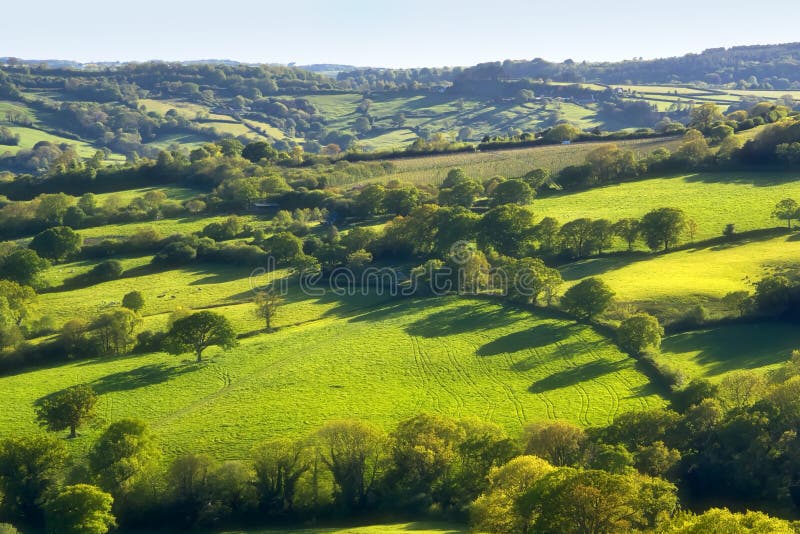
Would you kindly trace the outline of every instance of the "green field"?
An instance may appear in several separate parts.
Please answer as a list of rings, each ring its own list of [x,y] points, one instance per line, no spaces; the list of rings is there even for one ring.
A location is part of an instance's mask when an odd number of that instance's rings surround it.
[[[776,270],[800,267],[800,241],[794,236],[759,241],[725,244],[709,247],[691,248],[663,255],[628,258],[612,257],[588,259],[565,266],[561,273],[567,281],[576,281],[589,276],[599,276],[615,291],[618,299],[624,302],[634,303],[648,309],[671,307],[685,310],[687,305],[717,300],[732,291],[752,290],[752,284],[768,273]]]
[[[683,209],[698,225],[696,240],[720,236],[727,223],[734,223],[738,232],[771,227],[781,224],[770,215],[776,203],[785,197],[800,199],[800,177],[797,173],[757,172],[734,172],[729,173],[703,173],[664,178],[656,178],[591,189],[583,192],[558,194],[535,200],[532,208],[537,217],[551,216],[557,218],[561,223],[583,217],[606,218],[613,221],[628,217],[640,217],[652,209],[663,207],[677,207]]]
[[[800,333],[794,324],[768,323],[726,326],[672,335],[664,340],[659,360],[683,372],[688,378],[703,377],[716,381],[732,371],[744,369],[752,369],[763,371],[774,369],[789,359],[792,351],[800,347]]]
[[[633,361],[591,329],[565,320],[539,317],[483,301],[450,298],[377,302],[366,298],[304,300],[307,322],[269,334],[243,339],[239,347],[227,353],[209,350],[209,361],[200,365],[163,353],[88,360],[0,378],[5,409],[0,416],[0,425],[7,432],[32,432],[35,428],[34,403],[43,396],[78,383],[89,383],[101,394],[96,427],[85,430],[85,436],[68,444],[81,455],[104,424],[127,416],[148,420],[169,457],[180,452],[202,450],[219,459],[243,458],[253,444],[268,437],[305,435],[331,420],[356,417],[389,429],[398,420],[426,410],[456,417],[475,416],[496,422],[517,435],[526,422],[558,417],[586,425],[605,424],[622,411],[660,406],[663,402],[643,375],[634,368]],[[284,317],[295,322],[301,314],[288,308]],[[182,283],[173,272],[164,277],[176,287]],[[101,285],[95,288],[95,296],[112,293]],[[227,291],[234,297],[241,288],[230,286]],[[240,329],[246,325],[231,317]]]
[[[471,152],[398,159],[393,161],[397,172],[370,181],[379,181],[384,182],[395,179],[416,184],[441,184],[450,169],[460,167],[471,177],[482,180],[498,175],[509,177],[520,177],[534,168],[546,168],[555,173],[567,166],[583,163],[587,154],[602,144],[599,143],[578,143],[567,146],[554,145],[495,151]],[[665,138],[661,139],[620,141],[615,144],[634,151],[639,157],[643,157],[660,147],[665,147],[671,150],[681,143],[679,138]]]

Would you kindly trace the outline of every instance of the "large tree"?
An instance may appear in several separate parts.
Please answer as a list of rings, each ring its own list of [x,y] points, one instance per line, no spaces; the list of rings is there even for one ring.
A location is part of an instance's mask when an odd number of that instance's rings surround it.
[[[142,475],[158,456],[158,450],[145,422],[132,419],[123,419],[111,424],[99,437],[90,450],[88,457],[90,469],[103,489],[115,495],[126,490]]]
[[[82,237],[73,231],[72,228],[64,226],[57,226],[46,230],[36,235],[30,243],[29,248],[36,252],[40,257],[57,261],[62,260],[76,253],[80,250],[82,243]]]
[[[50,531],[66,534],[104,534],[116,525],[116,520],[111,511],[114,500],[111,495],[94,486],[85,484],[78,484],[65,487],[51,499],[46,502],[44,507],[48,526]]]
[[[686,216],[684,212],[677,208],[660,208],[651,211],[642,218],[641,226],[641,230],[647,244],[653,250],[662,249],[666,251],[675,246],[680,240],[682,234],[686,227]]]
[[[306,443],[302,441],[295,441],[284,438],[264,442],[255,447],[251,454],[256,474],[255,483],[260,504],[267,512],[278,513],[285,511],[289,511],[293,508],[298,483],[301,477],[312,467],[312,455]]]
[[[562,306],[567,312],[572,314],[581,319],[591,319],[605,311],[609,306],[613,300],[614,292],[601,280],[597,278],[588,278],[567,290],[561,301]]]
[[[642,313],[635,315],[624,320],[620,325],[617,332],[618,340],[620,347],[632,354],[636,355],[640,353],[648,347],[656,349],[660,348],[663,333],[663,329],[656,318],[650,315]]]
[[[796,201],[787,197],[777,203],[773,211],[773,217],[779,220],[786,221],[788,228],[791,228],[793,220],[800,218],[800,207]]]
[[[188,352],[194,352],[198,362],[202,362],[202,353],[211,346],[218,346],[226,350],[234,347],[237,343],[235,330],[227,318],[219,314],[209,311],[201,311],[176,320],[167,334],[167,341],[166,345],[169,351],[174,354],[182,354]]]
[[[0,277],[17,282],[17,283],[37,288],[43,285],[40,274],[50,266],[48,260],[41,258],[34,250],[18,248],[13,250],[5,256],[0,258]]]
[[[335,486],[335,497],[338,505],[347,510],[362,510],[370,502],[383,469],[386,441],[383,435],[375,428],[361,421],[348,420],[328,423],[319,430],[316,435],[322,463],[330,470]]]
[[[2,506],[9,514],[31,520],[38,514],[38,505],[42,497],[57,484],[68,455],[63,441],[51,436],[35,435],[11,437],[0,442],[0,492],[3,496]]]
[[[52,431],[70,430],[69,438],[77,438],[77,430],[80,426],[91,418],[97,401],[97,395],[89,385],[79,385],[70,388],[61,393],[45,399],[37,409],[37,418],[40,424]]]
[[[491,248],[504,255],[518,257],[533,235],[533,214],[524,207],[510,204],[506,204],[492,209],[486,212],[478,224],[477,238],[478,244],[484,250]]]

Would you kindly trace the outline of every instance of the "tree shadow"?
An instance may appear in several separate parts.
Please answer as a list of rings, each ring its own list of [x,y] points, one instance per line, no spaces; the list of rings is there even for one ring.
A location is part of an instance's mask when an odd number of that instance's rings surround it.
[[[723,326],[711,329],[677,334],[667,337],[662,344],[662,353],[683,354],[691,354],[690,358],[703,368],[706,375],[717,375],[740,369],[754,369],[783,362],[787,360],[792,350],[800,347],[800,331],[793,325],[782,323],[754,323],[749,325],[739,325]]]
[[[610,373],[618,371],[626,367],[625,363],[621,361],[613,362],[605,360],[597,360],[575,367],[551,374],[533,383],[528,389],[531,393],[541,393],[574,385],[578,383],[595,379]]]
[[[440,311],[429,315],[423,319],[418,320],[406,327],[407,334],[429,338],[452,335],[490,328],[496,328],[508,325],[519,321],[521,316],[516,310],[499,307],[489,307],[479,306],[473,301]],[[437,305],[441,302],[437,299],[431,299],[431,305]]]
[[[175,366],[161,363],[147,365],[128,371],[119,372],[104,376],[88,384],[99,394],[133,390],[143,387],[167,382],[177,377],[196,371],[199,367],[193,364],[183,364]]]
[[[524,359],[519,360],[512,364],[511,370],[518,372],[526,372],[536,368],[549,362],[572,359],[577,354],[581,354],[587,351],[586,343],[582,341],[575,341],[567,343],[560,343],[555,349],[548,353],[547,361],[543,361],[534,353]]]
[[[492,356],[500,354],[516,352],[522,350],[547,346],[569,337],[578,329],[577,325],[548,323],[544,323],[525,330],[511,333],[493,340],[480,347],[477,351],[478,356]]]
[[[732,173],[728,172],[715,172],[690,174],[683,178],[688,183],[725,183],[741,185],[750,185],[762,187],[769,187],[797,181],[800,177],[796,171],[789,171],[781,169],[773,170],[767,175],[762,169],[750,171],[741,171]]]
[[[87,383],[98,395],[109,393],[134,390],[142,387],[164,383],[177,377],[198,370],[200,367],[191,362],[174,366],[163,363],[150,364],[128,371],[124,371],[107,375]],[[57,397],[69,388],[65,388],[46,395],[36,400],[34,404],[39,407],[45,400]]]

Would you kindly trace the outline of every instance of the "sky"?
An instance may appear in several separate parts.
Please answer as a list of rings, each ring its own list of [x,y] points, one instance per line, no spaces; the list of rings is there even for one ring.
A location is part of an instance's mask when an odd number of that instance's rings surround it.
[[[797,26],[800,4],[797,0],[765,0],[744,3],[739,0],[602,1],[572,0],[529,1],[345,0],[242,0],[232,1],[138,0],[124,3],[112,0],[39,0],[31,3],[15,1],[4,4],[0,21],[0,55],[32,59],[67,59],[79,61],[119,61],[225,59],[257,63],[330,63],[382,67],[465,66],[487,61],[542,58],[553,61],[594,61],[675,56],[715,47],[800,41],[800,31]]]

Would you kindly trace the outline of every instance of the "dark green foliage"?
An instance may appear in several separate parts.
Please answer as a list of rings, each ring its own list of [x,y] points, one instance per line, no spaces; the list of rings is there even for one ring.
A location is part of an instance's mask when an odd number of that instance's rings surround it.
[[[169,331],[165,343],[168,350],[174,354],[182,354],[188,352],[194,352],[198,362],[202,362],[202,353],[211,346],[218,346],[226,350],[232,348],[237,344],[235,332],[230,322],[226,317],[210,311],[201,311],[182,318],[175,321]]]
[[[37,410],[37,418],[41,426],[53,431],[70,430],[69,438],[77,438],[77,429],[84,423],[91,418],[97,399],[97,395],[91,387],[86,385],[78,385],[43,400]]]
[[[68,227],[62,226],[50,228],[35,236],[28,247],[43,258],[58,261],[65,259],[77,253],[80,249],[83,241],[81,236]]]
[[[67,452],[63,441],[51,436],[43,435],[33,435],[6,438],[0,444],[0,488],[4,497],[2,504],[3,510],[10,515],[28,520],[37,520],[39,513],[38,506],[42,497],[56,486],[67,458]]]

